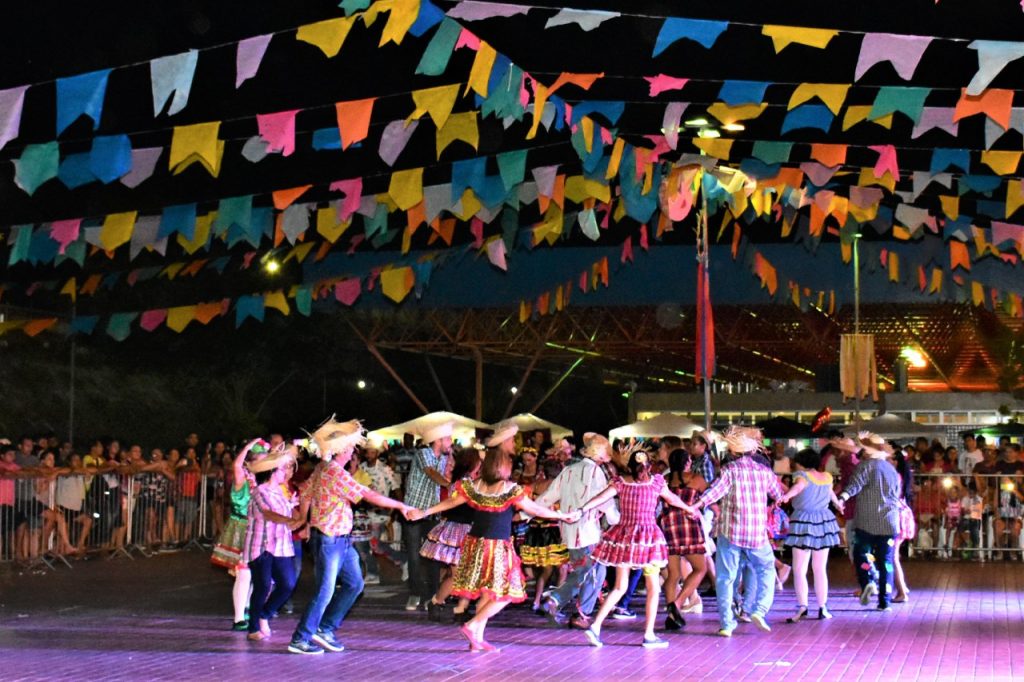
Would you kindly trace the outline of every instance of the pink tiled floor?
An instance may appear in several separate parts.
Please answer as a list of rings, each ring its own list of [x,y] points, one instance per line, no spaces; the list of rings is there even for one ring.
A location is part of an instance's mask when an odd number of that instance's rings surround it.
[[[649,651],[640,648],[640,622],[607,624],[604,631],[605,649],[591,649],[579,632],[551,629],[524,609],[509,609],[493,622],[487,638],[503,647],[499,654],[471,655],[454,627],[427,623],[425,616],[402,611],[404,593],[400,585],[372,586],[338,635],[348,651],[319,657],[292,656],[284,651],[297,616],[282,616],[271,641],[253,645],[229,629],[230,582],[197,552],[134,560],[92,561],[43,575],[21,575],[0,567],[0,679],[215,679],[327,677],[350,680],[471,680],[598,679],[748,680],[805,679],[842,680],[1024,679],[1024,566],[1020,563],[973,564],[908,562],[912,601],[886,614],[863,608],[852,596],[848,566],[839,560],[832,563],[834,621],[783,622],[795,605],[791,585],[778,596],[770,618],[775,630],[768,635],[743,625],[730,641],[715,636],[718,620],[709,600],[704,615],[691,617],[683,634],[669,633],[670,649]],[[297,597],[301,603],[310,586],[302,582]]]

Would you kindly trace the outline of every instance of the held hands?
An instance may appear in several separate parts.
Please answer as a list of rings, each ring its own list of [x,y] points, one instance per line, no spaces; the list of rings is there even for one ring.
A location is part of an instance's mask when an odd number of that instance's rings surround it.
[[[425,517],[423,510],[405,505],[402,510],[402,513],[406,520],[412,522],[419,521]]]
[[[834,506],[838,509],[839,512],[844,514],[845,512],[845,505],[844,501],[841,498],[836,501]]]
[[[566,523],[574,523],[578,522],[581,518],[583,513],[582,510],[576,510],[571,512],[561,514],[562,521]]]

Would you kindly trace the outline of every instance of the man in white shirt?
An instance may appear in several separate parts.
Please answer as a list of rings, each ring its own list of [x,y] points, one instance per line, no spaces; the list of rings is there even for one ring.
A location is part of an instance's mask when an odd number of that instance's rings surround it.
[[[619,512],[613,501],[609,500],[606,504],[583,515],[577,523],[560,523],[562,540],[568,549],[572,570],[562,585],[551,593],[542,606],[552,624],[561,625],[560,611],[578,595],[578,613],[570,622],[575,627],[586,630],[590,625],[590,616],[595,606],[600,588],[604,580],[605,567],[592,559],[592,552],[602,536],[600,518],[603,513],[608,523],[613,525],[618,522]],[[551,507],[557,502],[561,511],[567,513],[582,508],[584,504],[608,487],[608,480],[600,465],[610,460],[611,446],[606,437],[588,432],[584,437],[583,457],[574,459],[563,469],[536,502],[542,506]]]
[[[959,455],[957,464],[960,472],[966,475],[970,475],[975,465],[983,461],[984,457],[982,452],[977,446],[976,438],[972,435],[966,435],[964,438],[964,447]]]

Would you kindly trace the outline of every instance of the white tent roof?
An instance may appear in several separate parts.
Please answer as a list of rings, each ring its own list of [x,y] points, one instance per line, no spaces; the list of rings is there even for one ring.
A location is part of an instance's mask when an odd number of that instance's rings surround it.
[[[613,429],[609,433],[609,439],[627,439],[633,437],[655,438],[669,435],[681,437],[690,437],[694,430],[703,430],[702,426],[691,421],[687,418],[669,413],[661,413],[653,417]]]
[[[911,438],[922,436],[936,436],[944,434],[944,430],[940,427],[921,424],[890,413],[886,413],[869,420],[847,426],[843,431],[849,435],[855,435],[859,431],[869,431],[890,439]]]
[[[553,441],[573,434],[572,430],[562,426],[543,419],[530,413],[522,413],[501,422],[502,424],[511,422],[516,424],[519,428],[519,432],[522,433],[540,430],[549,430]],[[498,425],[496,422],[491,428],[496,429]]]
[[[489,430],[493,428],[487,424],[455,413],[441,411],[427,414],[405,422],[373,430],[367,435],[371,438],[378,438],[387,440],[402,439],[405,434],[421,435],[423,431],[445,422],[454,421],[453,438],[465,444],[475,437],[477,429]]]

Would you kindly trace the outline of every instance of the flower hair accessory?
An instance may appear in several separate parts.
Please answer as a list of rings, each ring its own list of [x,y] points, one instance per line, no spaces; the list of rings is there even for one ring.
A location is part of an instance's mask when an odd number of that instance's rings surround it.
[[[648,454],[644,451],[638,451],[635,458],[638,463],[643,464],[648,463]]]

